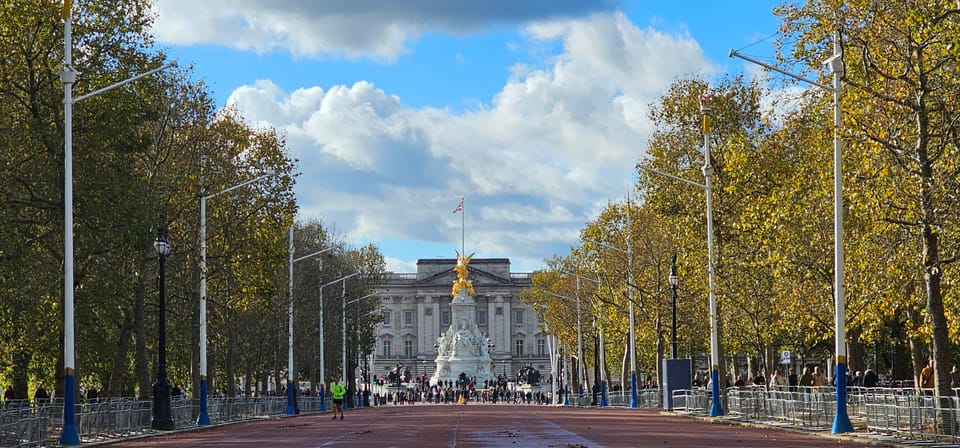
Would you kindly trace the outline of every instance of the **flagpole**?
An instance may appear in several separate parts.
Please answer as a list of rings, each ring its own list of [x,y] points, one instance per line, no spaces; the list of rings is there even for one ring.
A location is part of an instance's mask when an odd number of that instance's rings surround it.
[[[466,257],[465,250],[465,211],[463,208],[464,201],[464,197],[462,195],[461,200],[461,254]]]

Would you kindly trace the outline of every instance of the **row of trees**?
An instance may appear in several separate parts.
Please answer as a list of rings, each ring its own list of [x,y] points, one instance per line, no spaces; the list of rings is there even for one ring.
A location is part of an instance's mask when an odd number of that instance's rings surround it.
[[[289,234],[297,208],[293,190],[297,170],[281,135],[270,129],[251,129],[234,110],[217,110],[207,85],[193,79],[190,67],[162,73],[78,102],[74,107],[73,162],[75,261],[76,372],[83,388],[101,387],[105,396],[149,395],[156,359],[157,258],[152,243],[158,227],[168,228],[173,250],[167,261],[168,359],[171,380],[198,393],[199,375],[199,199],[272,171],[273,177],[207,200],[208,373],[212,390],[233,391],[240,377],[264,385],[269,377],[279,381],[286,374]],[[0,226],[0,380],[23,398],[39,384],[63,394],[64,124],[62,94],[63,28],[58,5],[47,0],[0,0]],[[156,50],[149,32],[149,1],[123,0],[112,2],[73,2],[73,66],[80,74],[73,90],[78,96],[164,64],[168,56]],[[335,245],[339,250],[325,260],[324,272],[297,266],[295,290],[298,376],[317,381],[317,285],[350,271],[363,271],[362,281],[347,284],[346,293],[355,298],[368,292],[383,270],[382,257],[374,246],[352,248],[319,221],[295,224],[295,256]],[[351,373],[356,365],[356,350],[368,352],[372,346],[373,303],[359,303],[365,309],[349,315]],[[340,334],[340,297],[329,296],[326,334]],[[340,356],[326,356],[328,378],[339,372]],[[340,353],[340,339],[327,337],[327,353]]]
[[[907,2],[810,0],[798,5],[787,4],[775,10],[782,18],[778,65],[830,83],[820,64],[833,54],[832,37],[839,34],[843,52],[842,123],[846,326],[850,371],[871,367],[907,379],[930,358],[935,360],[938,392],[948,395],[950,366],[957,363],[953,343],[960,325],[954,266],[960,245],[960,19],[960,6],[954,1]],[[700,102],[705,95],[710,102],[715,248],[722,360],[745,354],[763,366],[774,367],[781,349],[834,364],[832,94],[821,89],[772,91],[760,82],[736,75],[709,82],[697,77],[678,80],[650,111],[656,129],[646,148],[644,166],[701,183],[703,161]],[[547,269],[536,274],[526,300],[549,304],[544,319],[568,347],[576,347],[575,320],[575,274],[580,276],[583,322],[589,324],[595,316],[609,346],[606,369],[627,373],[628,288],[632,289],[636,311],[638,371],[654,374],[669,349],[671,301],[668,279],[672,255],[676,254],[680,280],[678,306],[681,355],[705,358],[709,351],[705,191],[640,169],[634,193],[639,203],[613,202],[581,231],[580,243],[567,255],[547,260]],[[634,283],[628,285],[626,254],[629,234]],[[592,364],[592,344],[585,344],[587,365]],[[912,367],[900,364],[898,358],[912,360]]]

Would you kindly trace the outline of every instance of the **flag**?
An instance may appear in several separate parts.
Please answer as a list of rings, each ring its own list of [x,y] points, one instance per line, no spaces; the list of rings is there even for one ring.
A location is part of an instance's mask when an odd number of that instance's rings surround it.
[[[453,212],[453,214],[463,211],[464,201],[464,200],[462,197],[460,202]]]
[[[61,11],[61,15],[62,19],[65,19],[70,18],[72,2],[72,0],[64,0]]]

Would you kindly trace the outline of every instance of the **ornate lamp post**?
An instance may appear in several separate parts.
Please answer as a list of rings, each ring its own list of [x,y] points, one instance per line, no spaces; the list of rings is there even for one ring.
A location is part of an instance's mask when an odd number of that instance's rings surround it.
[[[171,401],[170,397],[171,387],[167,377],[166,357],[165,296],[165,257],[170,253],[171,247],[167,239],[167,229],[160,227],[157,231],[157,236],[154,243],[154,247],[158,256],[159,272],[158,284],[159,296],[158,323],[158,366],[156,382],[152,385],[153,399],[153,413],[152,428],[159,430],[173,430],[175,425],[171,415]]]
[[[676,253],[672,257],[670,273],[668,279],[671,288],[672,298],[672,316],[671,339],[671,359],[677,359],[677,294],[678,278],[676,270]]]

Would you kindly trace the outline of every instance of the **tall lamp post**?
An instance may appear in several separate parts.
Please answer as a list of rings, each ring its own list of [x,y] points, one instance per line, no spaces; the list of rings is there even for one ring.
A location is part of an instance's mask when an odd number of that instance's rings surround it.
[[[543,291],[553,297],[564,300],[575,302],[576,304],[577,336],[577,367],[576,367],[578,378],[577,377],[578,385],[582,386],[583,382],[582,376],[584,375],[582,358],[583,354],[583,347],[581,315],[579,291],[579,276],[575,277],[577,288],[576,298],[572,299],[566,296],[549,291]]]
[[[709,416],[723,416],[720,392],[719,377],[719,339],[717,319],[717,309],[715,289],[715,267],[713,248],[712,178],[713,170],[710,152],[710,137],[709,114],[711,110],[707,101],[707,97],[703,96],[701,100],[701,112],[703,119],[704,149],[704,165],[702,169],[706,183],[702,184],[693,181],[638,164],[637,168],[654,173],[704,189],[706,200],[706,214],[708,269],[708,288],[711,336],[710,334],[711,358],[711,385],[712,401]]]
[[[347,377],[347,354],[346,331],[346,292],[345,288],[346,283],[345,281],[341,284],[343,285],[342,298],[342,319],[341,323],[342,337],[342,370],[343,380],[346,381]],[[354,303],[373,296],[378,295],[374,293],[375,294],[369,294],[350,301],[349,303]],[[360,274],[359,271],[344,278],[345,279]],[[343,405],[343,409],[347,409],[347,400],[344,400]],[[355,406],[359,408],[360,406]]]
[[[840,98],[843,67],[842,53],[838,34],[833,36],[833,55],[823,63],[833,73],[832,86],[804,78],[781,69],[745,56],[731,49],[729,56],[739,58],[790,77],[796,80],[819,87],[833,94],[833,111],[834,131],[833,135],[834,213],[834,234],[835,244],[834,259],[835,341],[836,363],[836,411],[832,429],[832,433],[845,433],[854,430],[847,411],[846,375],[847,371],[845,324],[843,226],[842,203],[842,165],[840,136],[841,120]]]
[[[354,276],[359,275],[359,271],[354,273],[341,277],[326,283],[319,286],[319,380],[320,412],[326,412],[325,391],[325,358],[323,321],[324,323],[323,291],[324,287],[328,286],[347,279]],[[322,278],[322,259],[321,258],[319,267]]]
[[[206,201],[212,198],[262,180],[275,174],[271,171],[266,174],[246,181],[209,195],[201,195],[200,200],[200,251],[201,255],[200,266],[200,324],[199,328],[200,336],[200,408],[196,423],[198,426],[209,425],[210,421],[207,409],[207,357],[206,344],[207,340],[206,295]]]
[[[630,202],[628,197],[627,206],[627,226],[628,230],[626,235],[627,247],[625,251],[615,246],[595,240],[585,240],[602,247],[625,253],[627,260],[627,288],[629,307],[629,337],[627,350],[630,352],[630,365],[631,371],[630,380],[631,391],[630,408],[637,408],[637,389],[636,366],[635,331],[635,309],[633,296],[632,263],[631,225]]]
[[[154,245],[158,258],[159,271],[158,284],[159,301],[158,312],[158,362],[156,382],[152,385],[153,399],[153,413],[152,428],[158,430],[173,430],[175,426],[171,413],[171,386],[168,380],[166,360],[166,336],[165,313],[166,309],[165,290],[165,260],[171,249],[167,236],[167,228],[157,228],[157,235]]]
[[[668,279],[671,288],[672,304],[672,316],[671,339],[671,359],[677,359],[677,296],[678,278],[676,268],[676,254],[673,254],[671,261],[671,267]]]
[[[359,307],[356,307],[355,320],[356,352],[356,358],[357,366],[355,370],[357,376],[352,384],[355,384],[357,389],[356,394],[357,402],[355,407],[358,408],[365,406],[363,402],[363,389],[365,385],[364,379],[366,372],[362,363],[363,359],[360,335],[360,328],[359,324],[360,320],[360,311]],[[364,296],[347,302],[347,304],[355,303],[377,294],[368,294]]]
[[[592,401],[591,406],[597,406],[602,404],[598,399],[601,387],[600,383],[601,383],[600,377],[601,373],[600,364],[600,347],[599,330],[595,317],[593,324],[594,334],[594,383],[592,389]]]
[[[146,77],[178,65],[175,60],[162,66],[75,98],[72,95],[72,86],[76,81],[78,72],[72,67],[72,0],[65,0],[62,7],[61,16],[64,21],[64,65],[60,75],[64,90],[64,192],[63,196],[64,210],[64,378],[64,401],[62,430],[59,441],[61,445],[77,445],[81,443],[75,420],[76,389],[75,378],[74,277],[73,207],[72,143],[73,104],[82,100]]]
[[[288,343],[287,408],[286,415],[293,415],[299,413],[296,401],[296,389],[295,385],[294,346],[294,318],[293,320],[294,306],[293,290],[294,282],[294,263],[311,258],[322,254],[334,249],[334,247],[329,247],[294,259],[294,226],[289,227],[289,292],[288,325],[289,332]]]

